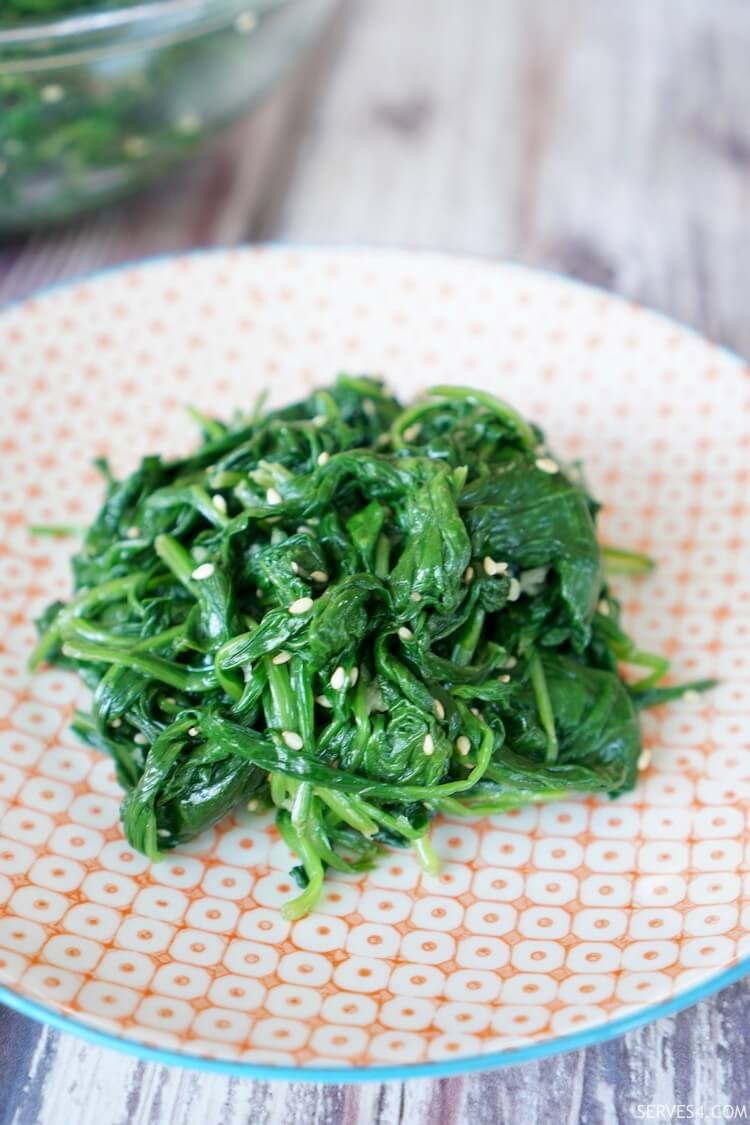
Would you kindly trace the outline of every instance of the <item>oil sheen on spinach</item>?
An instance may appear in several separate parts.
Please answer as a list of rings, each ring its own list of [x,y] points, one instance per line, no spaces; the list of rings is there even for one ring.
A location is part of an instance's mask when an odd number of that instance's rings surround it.
[[[46,611],[34,659],[76,669],[93,691],[91,713],[76,713],[73,726],[86,741],[112,756],[123,789],[122,822],[130,844],[154,859],[219,822],[239,806],[275,811],[279,833],[300,860],[293,873],[302,891],[283,908],[286,918],[299,917],[315,907],[327,869],[356,873],[370,868],[383,844],[413,847],[426,871],[438,868],[427,834],[434,816],[491,814],[584,791],[614,796],[633,787],[642,750],[637,711],[677,697],[687,688],[661,685],[667,661],[639,650],[620,627],[620,608],[608,585],[607,562],[629,572],[649,569],[644,558],[598,545],[595,504],[579,477],[551,456],[540,430],[486,392],[439,386],[406,409],[372,378],[344,376],[295,405],[238,419],[231,426],[196,414],[203,441],[191,456],[173,461],[150,455],[126,480],[114,480],[103,463],[107,496],[73,563],[76,595]],[[619,672],[624,663],[641,671],[626,681]]]

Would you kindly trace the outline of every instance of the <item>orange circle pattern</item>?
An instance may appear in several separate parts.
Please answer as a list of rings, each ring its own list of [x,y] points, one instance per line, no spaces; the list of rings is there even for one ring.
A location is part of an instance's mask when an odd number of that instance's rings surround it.
[[[190,1054],[284,1065],[371,1066],[473,1056],[552,1038],[599,1024],[675,996],[750,952],[750,502],[750,378],[738,360],[685,330],[607,295],[523,270],[427,255],[275,250],[230,251],[137,267],[34,299],[0,316],[0,525],[0,979],[15,991],[116,1035]],[[629,626],[641,643],[670,654],[677,678],[720,677],[714,692],[644,717],[645,743],[654,755],[636,791],[613,803],[582,799],[481,820],[436,822],[432,839],[445,864],[439,877],[425,876],[409,853],[390,853],[368,877],[331,876],[318,912],[291,925],[281,919],[291,857],[269,818],[240,814],[154,865],[124,842],[118,820],[119,793],[110,763],[79,743],[68,731],[69,712],[86,698],[76,678],[56,670],[26,673],[35,617],[49,600],[69,594],[69,542],[31,537],[27,523],[87,521],[101,497],[91,458],[105,452],[121,473],[146,451],[188,449],[194,437],[183,403],[220,415],[245,406],[268,384],[274,401],[290,399],[342,369],[385,373],[404,398],[433,382],[470,382],[503,395],[544,426],[562,457],[584,459],[593,491],[605,501],[604,537],[656,555],[659,572],[645,583],[621,582]]]

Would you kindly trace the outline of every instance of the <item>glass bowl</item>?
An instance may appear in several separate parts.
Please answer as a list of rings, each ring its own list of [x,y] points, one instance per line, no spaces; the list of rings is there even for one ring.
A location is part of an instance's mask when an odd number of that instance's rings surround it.
[[[150,3],[91,10],[51,22],[25,22],[0,28],[0,230],[20,229],[68,217],[132,191],[188,157],[220,129],[240,115],[277,81],[326,17],[335,0],[158,0]]]

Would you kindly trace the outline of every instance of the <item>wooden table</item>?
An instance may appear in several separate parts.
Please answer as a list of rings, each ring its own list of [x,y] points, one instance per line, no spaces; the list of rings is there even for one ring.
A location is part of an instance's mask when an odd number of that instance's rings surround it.
[[[514,259],[579,276],[661,309],[744,354],[750,354],[750,8],[742,0],[351,0],[318,50],[266,104],[203,162],[147,195],[69,228],[0,243],[0,301],[17,298],[52,282],[130,259],[203,245],[263,239],[383,243],[435,247]],[[345,1123],[624,1122],[637,1119],[637,1105],[743,1105],[750,1116],[750,988],[741,982],[690,1010],[597,1048],[491,1074],[350,1088],[231,1080],[146,1064],[47,1030],[0,1008],[0,1125],[143,1125],[147,1123]]]

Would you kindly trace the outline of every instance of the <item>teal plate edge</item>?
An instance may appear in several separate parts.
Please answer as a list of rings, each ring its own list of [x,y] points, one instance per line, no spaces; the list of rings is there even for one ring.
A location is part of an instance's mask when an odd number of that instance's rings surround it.
[[[637,1011],[619,1019],[572,1034],[513,1049],[476,1056],[404,1065],[363,1067],[321,1067],[275,1066],[185,1054],[125,1039],[74,1020],[42,1004],[19,995],[8,988],[0,985],[0,1002],[20,1013],[57,1030],[69,1033],[96,1045],[115,1049],[145,1061],[239,1078],[339,1084],[358,1084],[366,1082],[403,1081],[416,1078],[441,1078],[474,1072],[498,1069],[602,1044],[653,1021],[679,1012],[737,981],[750,972],[749,956],[680,995]]]

